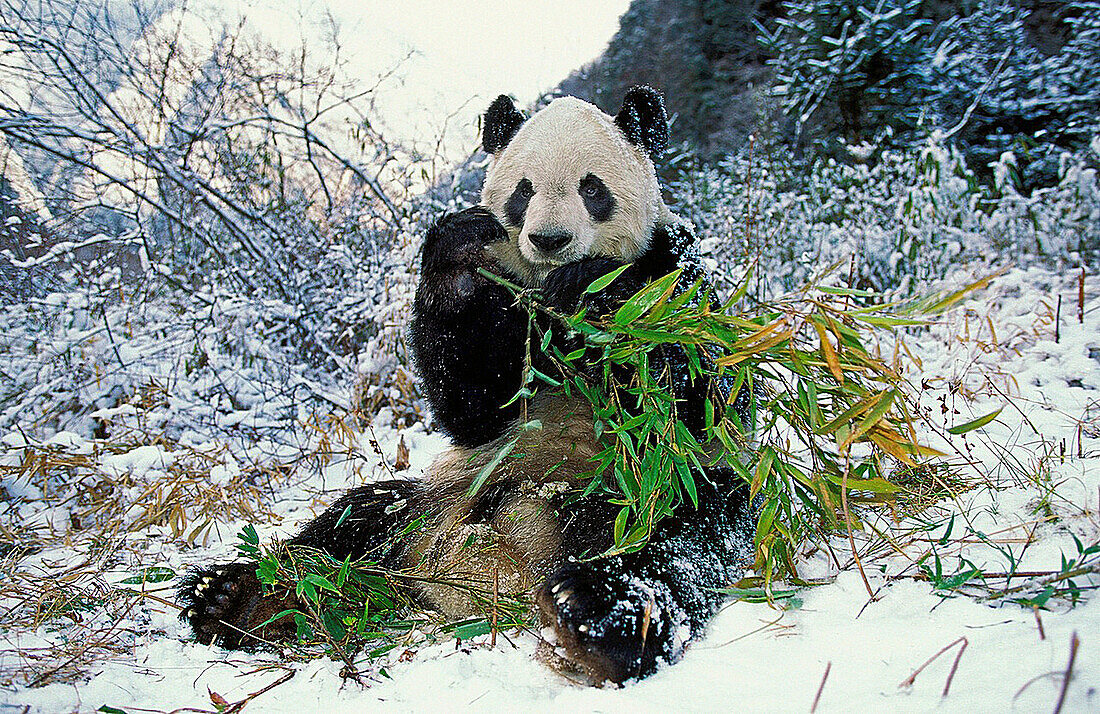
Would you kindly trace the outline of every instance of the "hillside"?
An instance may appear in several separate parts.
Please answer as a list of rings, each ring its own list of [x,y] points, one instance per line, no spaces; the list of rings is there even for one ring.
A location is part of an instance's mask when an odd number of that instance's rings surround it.
[[[844,145],[912,146],[937,129],[950,132],[973,168],[980,170],[1003,151],[1013,150],[1035,168],[1022,170],[1029,183],[1048,183],[1058,174],[1048,147],[1074,151],[1088,143],[1090,119],[1100,113],[1097,64],[1100,50],[1093,3],[1032,0],[954,2],[902,0],[880,3],[678,0],[635,0],[621,19],[621,27],[602,56],[565,79],[556,91],[585,98],[613,113],[616,99],[632,84],[648,84],[665,92],[670,112],[677,114],[672,136],[708,161],[741,151],[750,133],[776,145],[776,151],[853,160]]]

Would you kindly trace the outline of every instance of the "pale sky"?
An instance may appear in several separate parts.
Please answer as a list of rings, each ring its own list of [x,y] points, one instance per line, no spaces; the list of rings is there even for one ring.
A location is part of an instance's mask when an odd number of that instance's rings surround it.
[[[369,82],[410,52],[414,52],[378,95],[377,106],[388,135],[426,148],[433,144],[448,115],[456,113],[447,125],[447,156],[452,159],[460,158],[476,146],[476,118],[499,93],[512,94],[524,105],[563,79],[569,72],[596,58],[617,29],[619,16],[628,8],[629,0],[506,1],[388,0],[207,0],[221,12],[246,14],[250,25],[278,43],[280,36],[290,43],[311,32],[310,25],[328,8],[340,24],[345,55],[351,58],[351,71]]]

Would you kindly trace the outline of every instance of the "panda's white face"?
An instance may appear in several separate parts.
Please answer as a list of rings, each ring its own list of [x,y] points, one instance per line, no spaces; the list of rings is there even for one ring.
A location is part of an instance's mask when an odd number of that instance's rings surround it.
[[[497,216],[509,233],[510,242],[489,246],[498,260],[528,285],[538,285],[554,267],[588,256],[604,255],[632,261],[646,249],[656,222],[667,220],[668,212],[662,201],[654,166],[645,150],[629,142],[612,119],[592,105],[572,97],[557,98],[522,125],[508,143],[495,156],[483,186],[482,203]]]

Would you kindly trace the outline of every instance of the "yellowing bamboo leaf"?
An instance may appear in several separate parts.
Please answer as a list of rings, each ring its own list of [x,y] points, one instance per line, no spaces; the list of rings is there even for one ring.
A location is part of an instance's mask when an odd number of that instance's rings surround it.
[[[830,371],[834,377],[840,384],[844,384],[844,376],[840,366],[838,357],[832,345],[827,336],[825,328],[814,320],[812,323],[819,336],[821,347],[823,353]]]
[[[785,324],[785,320],[779,319],[768,324],[754,332],[735,342],[731,347],[735,350],[740,350],[759,341],[769,334]]]
[[[833,419],[828,422],[815,431],[818,434],[825,435],[837,430],[841,426],[848,424],[858,416],[874,405],[875,395],[868,395]]]
[[[880,392],[873,407],[870,408],[858,426],[851,433],[840,447],[842,451],[846,449],[855,441],[877,424],[885,415],[891,407],[897,394],[896,390],[886,390]]]
[[[750,489],[750,496],[753,497],[759,492],[770,473],[775,456],[774,451],[768,446],[764,451],[758,463]]]
[[[934,315],[945,311],[955,305],[971,293],[987,286],[996,278],[1004,274],[1007,268],[971,283],[958,290],[938,299],[933,296],[918,303],[915,307],[915,312],[930,315]]]
[[[870,432],[869,437],[873,443],[886,453],[901,462],[912,467],[916,465],[912,458],[906,450],[902,448],[901,444],[874,432]]]

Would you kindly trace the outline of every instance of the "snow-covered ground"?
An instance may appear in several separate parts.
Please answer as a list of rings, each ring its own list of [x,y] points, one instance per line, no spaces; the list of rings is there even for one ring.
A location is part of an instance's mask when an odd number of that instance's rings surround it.
[[[416,473],[446,444],[419,424],[397,429],[384,412],[370,431],[346,431],[346,449],[328,448],[334,454],[258,490],[253,502],[228,510],[194,537],[199,546],[186,547],[191,524],[174,536],[171,524],[89,531],[79,520],[100,517],[136,524],[162,494],[150,486],[175,478],[202,504],[254,483],[251,459],[287,458],[287,443],[317,455],[321,439],[345,432],[332,426],[301,426],[293,440],[270,434],[251,456],[245,438],[227,446],[204,432],[182,433],[180,442],[138,443],[110,450],[86,434],[62,432],[52,435],[53,473],[27,467],[34,424],[17,424],[0,438],[0,485],[7,494],[0,536],[34,538],[38,550],[6,552],[0,603],[0,712],[219,710],[246,699],[248,711],[730,711],[810,711],[818,697],[816,711],[1053,711],[1065,691],[1061,712],[1100,711],[1100,599],[1094,597],[1100,556],[1079,553],[1100,541],[1100,302],[1096,275],[1087,276],[1084,324],[1077,324],[1077,277],[1016,268],[929,329],[905,335],[907,375],[919,394],[923,440],[947,452],[960,477],[947,480],[955,495],[925,510],[864,513],[866,532],[854,534],[862,575],[845,536],[806,552],[801,575],[827,584],[801,588],[777,603],[731,601],[680,663],[620,689],[578,687],[535,661],[535,633],[505,633],[491,649],[487,637],[461,643],[410,641],[377,663],[361,662],[362,682],[341,679],[343,663],[326,658],[290,663],[272,654],[241,654],[193,643],[171,603],[175,579],[144,585],[148,597],[119,597],[119,589],[141,569],[158,566],[180,574],[187,565],[231,557],[236,531],[251,521],[264,537],[290,533],[345,487],[388,474],[402,438]],[[127,423],[160,408],[159,426],[188,410],[170,394],[98,416]],[[111,481],[118,508],[112,511],[82,492],[59,498],[66,487],[94,473]],[[948,437],[943,431],[1003,407],[996,421],[962,436]],[[235,406],[239,425],[263,416],[263,395]],[[85,596],[61,604],[35,596],[51,587]],[[208,470],[208,482],[190,486],[183,473]],[[1057,343],[1053,318],[1058,295],[1063,303]],[[1017,597],[1043,602],[1040,610],[1010,601]],[[1081,590],[1075,606],[1066,595],[1071,584]],[[986,579],[954,577],[974,568]]]

